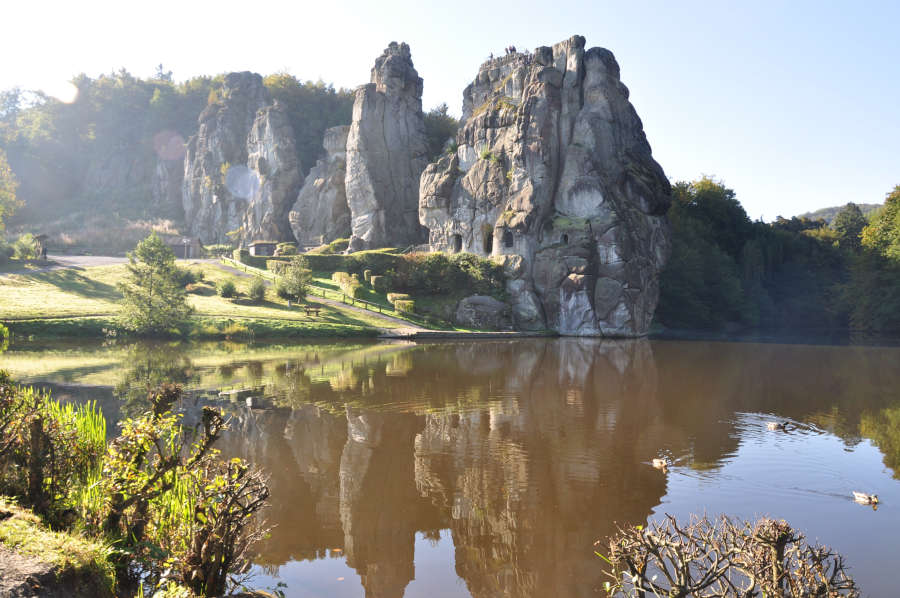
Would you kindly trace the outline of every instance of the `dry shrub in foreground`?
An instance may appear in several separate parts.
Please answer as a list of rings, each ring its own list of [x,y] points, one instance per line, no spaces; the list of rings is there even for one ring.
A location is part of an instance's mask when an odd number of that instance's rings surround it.
[[[785,522],[764,518],[753,523],[733,521],[724,516],[714,520],[694,515],[686,525],[679,525],[675,518],[667,515],[665,520],[645,526],[623,527],[609,542],[609,558],[597,552],[612,567],[608,574],[612,579],[606,586],[609,595],[640,598],[659,597],[720,597],[749,598],[753,596],[811,598],[859,597],[859,590],[847,571],[842,556],[825,547],[808,544],[802,534],[793,529]]]

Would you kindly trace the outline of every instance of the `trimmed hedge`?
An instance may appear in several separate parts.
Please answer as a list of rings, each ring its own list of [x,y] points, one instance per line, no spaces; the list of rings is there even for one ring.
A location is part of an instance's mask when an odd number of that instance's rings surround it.
[[[363,294],[364,290],[363,286],[360,282],[358,276],[354,274],[352,275],[345,272],[334,272],[332,275],[332,281],[337,283],[344,294],[354,298],[360,298]]]
[[[234,260],[249,266],[261,269],[266,268],[266,261],[268,258],[260,256],[251,256],[248,249],[235,249],[233,252],[233,258]]]
[[[375,291],[385,293],[389,291],[390,285],[390,279],[383,275],[374,275],[370,277],[370,282],[372,287]]]
[[[392,304],[399,300],[407,300],[411,299],[410,295],[405,293],[387,293],[387,301]]]
[[[372,271],[369,269],[367,269],[363,271],[363,279],[366,283],[370,283],[370,282],[372,275]]]
[[[415,300],[401,300],[397,299],[393,304],[396,311],[400,312],[413,313],[415,306]]]

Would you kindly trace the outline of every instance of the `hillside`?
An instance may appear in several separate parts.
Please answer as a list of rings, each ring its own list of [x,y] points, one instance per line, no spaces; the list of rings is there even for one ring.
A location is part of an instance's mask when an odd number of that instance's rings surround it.
[[[822,208],[811,212],[807,212],[799,215],[798,218],[812,220],[824,219],[827,224],[831,224],[833,219],[845,206],[837,206]],[[883,206],[883,204],[871,204],[857,203],[858,206],[864,215],[868,216],[870,213]]]

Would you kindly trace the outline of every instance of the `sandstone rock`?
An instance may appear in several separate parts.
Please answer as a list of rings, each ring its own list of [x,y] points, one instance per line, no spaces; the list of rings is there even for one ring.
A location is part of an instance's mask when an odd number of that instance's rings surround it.
[[[512,321],[510,315],[510,309],[508,305],[490,296],[474,295],[462,299],[458,304],[455,316],[455,322],[459,325],[472,328],[491,330],[508,330],[512,328]]]
[[[388,246],[407,246],[422,242],[425,236],[417,217],[419,178],[427,163],[427,149],[421,100],[422,80],[413,66],[408,45],[393,42],[376,61],[371,74],[371,82],[357,89],[353,110],[353,118],[346,145],[346,195],[351,214],[351,251]]]
[[[419,220],[429,229],[429,243],[432,250],[467,251],[483,255],[518,255],[521,263],[505,260],[507,276],[525,281],[507,287],[517,328],[549,328],[568,335],[640,336],[647,333],[658,296],[658,276],[669,252],[669,232],[664,215],[670,202],[670,186],[660,166],[654,161],[640,121],[619,78],[619,67],[610,51],[600,48],[585,49],[584,38],[577,35],[552,47],[539,47],[532,53],[515,53],[483,63],[473,83],[464,91],[463,112],[465,123],[457,136],[458,152],[428,166],[420,179]]]
[[[336,239],[349,237],[351,232],[350,215],[345,188],[346,164],[346,145],[350,126],[338,126],[326,130],[323,144],[327,154],[310,171],[289,214],[290,224],[294,235],[301,245],[316,245],[330,242]]]
[[[293,240],[287,222],[287,212],[296,197],[300,184],[300,166],[293,139],[293,132],[283,111],[273,103],[258,74],[243,72],[226,74],[221,100],[208,106],[200,115],[198,133],[189,140],[185,159],[182,199],[186,224],[191,233],[206,243],[227,242],[229,231],[238,231],[237,240],[243,242],[259,238],[278,241]]]

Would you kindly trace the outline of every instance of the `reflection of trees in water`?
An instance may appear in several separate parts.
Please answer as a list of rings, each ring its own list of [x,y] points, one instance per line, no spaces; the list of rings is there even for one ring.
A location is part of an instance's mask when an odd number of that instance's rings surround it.
[[[129,417],[136,415],[148,408],[147,400],[148,390],[164,383],[186,384],[193,374],[190,359],[185,349],[179,343],[138,342],[129,347],[120,377],[114,388],[114,393],[122,402],[122,412]]]
[[[261,563],[273,568],[290,560],[345,555],[372,596],[401,595],[413,574],[415,532],[439,539],[439,529],[452,530],[457,572],[475,596],[587,595],[600,581],[591,543],[612,531],[612,522],[642,523],[665,493],[665,476],[645,463],[664,451],[698,468],[717,467],[738,449],[742,434],[735,428],[736,412],[768,412],[815,424],[853,442],[863,435],[878,443],[895,472],[900,458],[900,408],[886,404],[900,383],[896,349],[685,342],[611,341],[570,339],[444,344],[332,353],[314,351],[284,359],[234,359],[219,373],[243,384],[264,385],[283,409],[272,411],[235,410],[233,428],[222,442],[223,452],[250,458],[272,474],[273,505],[268,515],[277,526],[263,549]],[[129,354],[130,367],[116,391],[143,400],[147,382],[173,379],[192,384],[200,378],[186,352],[152,345]]]
[[[417,530],[439,539],[439,529],[451,528],[456,549],[457,570],[474,595],[543,595],[553,591],[575,595],[589,595],[600,577],[591,543],[611,529],[612,521],[644,521],[665,490],[664,477],[643,463],[655,448],[653,427],[645,425],[643,413],[658,410],[652,352],[647,341],[612,343],[574,342],[465,344],[404,353],[400,366],[395,358],[355,366],[355,391],[339,385],[315,400],[336,405],[328,410],[308,405],[283,413],[246,412],[225,441],[227,450],[252,459],[272,472],[273,498],[272,519],[278,524],[261,557],[268,564],[313,557],[325,547],[342,547],[348,563],[358,571],[369,596],[400,596],[413,576],[414,541]],[[397,400],[426,415],[397,412]],[[336,406],[354,402],[341,416]]]

